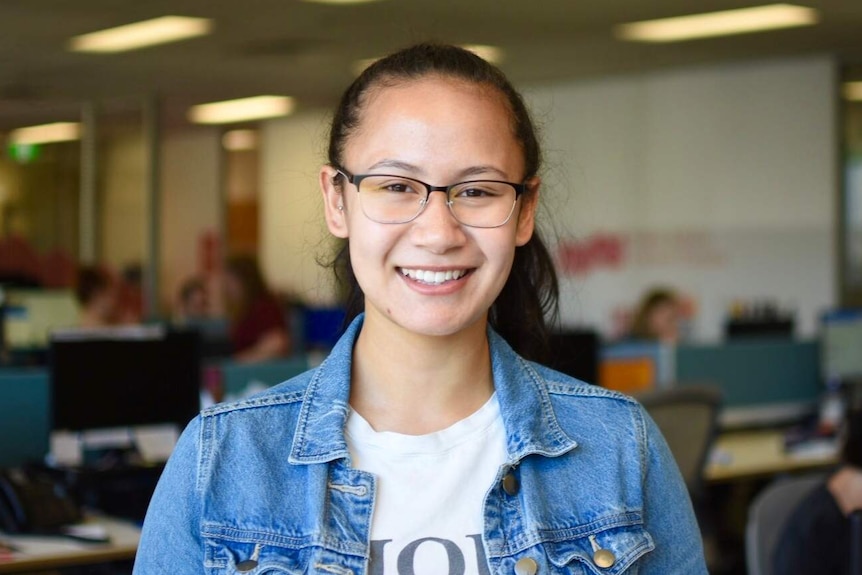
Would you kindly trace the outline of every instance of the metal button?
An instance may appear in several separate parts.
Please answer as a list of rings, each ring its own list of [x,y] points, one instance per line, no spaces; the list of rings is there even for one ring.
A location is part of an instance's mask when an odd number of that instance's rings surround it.
[[[604,569],[612,567],[615,563],[616,558],[614,554],[610,551],[606,549],[599,549],[594,552],[593,559],[594,563],[599,567]]]
[[[237,571],[242,572],[247,572],[252,570],[257,567],[258,563],[256,560],[250,559],[240,562],[236,567]]]
[[[505,493],[510,496],[514,496],[518,494],[520,486],[518,480],[513,473],[509,472],[502,479],[502,487]]]
[[[515,565],[514,569],[515,575],[535,575],[538,570],[538,564],[534,559],[530,558],[521,558]]]

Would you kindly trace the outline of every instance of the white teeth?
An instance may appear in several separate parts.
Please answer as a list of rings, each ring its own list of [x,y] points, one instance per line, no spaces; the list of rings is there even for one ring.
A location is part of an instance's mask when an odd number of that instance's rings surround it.
[[[467,271],[463,269],[459,270],[436,271],[417,269],[413,269],[401,268],[401,273],[406,276],[417,281],[432,285],[439,285],[448,281],[456,280],[466,275]]]

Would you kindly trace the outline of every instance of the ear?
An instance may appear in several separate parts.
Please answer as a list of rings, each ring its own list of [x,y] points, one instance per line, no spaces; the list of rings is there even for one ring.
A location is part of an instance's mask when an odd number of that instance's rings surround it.
[[[335,179],[340,176],[335,169],[327,165],[321,167],[319,175],[319,185],[323,196],[325,217],[328,228],[331,234],[339,238],[348,238],[348,231],[345,200],[343,192],[343,181],[342,186],[337,185]]]
[[[520,200],[521,205],[518,214],[516,236],[516,245],[520,247],[526,244],[533,235],[535,227],[535,215],[538,204],[541,179],[537,176],[532,178],[526,183],[527,189],[525,193],[521,195]]]

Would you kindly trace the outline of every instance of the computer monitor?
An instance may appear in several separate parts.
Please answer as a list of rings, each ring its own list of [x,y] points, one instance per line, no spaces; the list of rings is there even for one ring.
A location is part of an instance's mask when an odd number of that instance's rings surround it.
[[[599,341],[598,335],[595,331],[587,330],[565,330],[550,334],[549,340],[550,356],[549,367],[588,383],[594,384],[598,383]]]
[[[50,369],[52,400],[52,426],[55,431],[75,431],[172,423],[183,427],[199,412],[201,374],[200,337],[196,331],[168,330],[158,326],[115,330],[83,330],[56,332],[52,338],[50,352]]]
[[[5,289],[3,308],[3,333],[6,347],[11,350],[25,350],[44,349],[48,347],[51,331],[60,328],[68,328],[77,324],[79,320],[79,309],[73,293],[69,290],[13,289]]]
[[[822,330],[821,345],[823,376],[826,382],[855,382],[862,381],[862,309],[854,310],[838,310],[824,314],[822,318]]]

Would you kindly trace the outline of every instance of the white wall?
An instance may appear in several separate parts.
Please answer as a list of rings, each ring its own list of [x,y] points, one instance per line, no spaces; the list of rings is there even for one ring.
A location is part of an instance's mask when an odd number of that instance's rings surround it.
[[[335,302],[335,292],[330,271],[319,266],[316,259],[330,255],[331,247],[323,218],[323,209],[317,182],[319,166],[325,161],[325,149],[329,115],[328,111],[306,110],[285,119],[268,122],[262,128],[261,150],[260,207],[261,263],[269,281],[278,289],[291,291],[305,301],[318,304]]]
[[[144,140],[138,126],[130,126],[109,135],[105,145],[101,146],[100,166],[100,191],[99,216],[101,223],[101,234],[99,243],[100,261],[116,270],[130,264],[139,264],[147,260],[148,206],[145,186],[147,162]]]
[[[587,274],[563,278],[563,315],[565,323],[591,323],[609,331],[613,312],[635,303],[642,291],[654,284],[671,284],[695,298],[700,311],[693,330],[698,338],[717,338],[726,307],[736,298],[772,297],[797,308],[803,335],[814,332],[818,311],[833,304],[836,277],[833,239],[836,193],[835,71],[830,59],[818,57],[679,70],[544,87],[531,90],[528,99],[543,127],[548,166],[545,193],[552,231],[570,243],[602,233],[621,240],[625,253],[621,266],[597,267]],[[661,261],[643,255],[645,240],[667,247],[670,253]]]
[[[219,129],[209,127],[196,127],[164,134],[161,150],[162,165],[161,180],[162,201],[161,206],[161,300],[169,305],[173,304],[180,285],[188,278],[201,272],[200,260],[201,238],[209,233],[221,238],[223,233],[223,209],[224,201],[221,195],[221,146]]]

